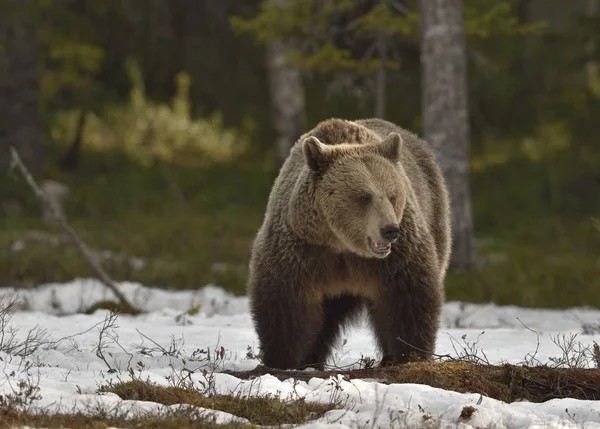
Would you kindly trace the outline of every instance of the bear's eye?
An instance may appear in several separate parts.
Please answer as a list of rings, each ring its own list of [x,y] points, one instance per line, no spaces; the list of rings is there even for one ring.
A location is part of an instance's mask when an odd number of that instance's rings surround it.
[[[361,195],[363,196],[359,197],[359,204],[364,207],[365,206],[369,204],[371,200],[371,195]]]
[[[391,196],[393,197],[390,197],[390,201],[392,205],[395,205],[397,200],[396,201],[396,197],[395,196]]]

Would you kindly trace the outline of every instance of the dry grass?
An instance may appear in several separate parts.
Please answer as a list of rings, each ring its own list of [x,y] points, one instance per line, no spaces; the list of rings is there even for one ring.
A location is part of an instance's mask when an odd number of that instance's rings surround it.
[[[507,364],[499,366],[478,364],[463,362],[427,362],[423,363],[413,363],[400,367],[390,368],[387,372],[388,382],[399,383],[418,383],[463,393],[479,393],[508,403],[522,398],[532,402],[543,402],[551,399],[568,397],[585,400],[600,400],[600,369],[558,368],[552,368],[544,366],[534,367],[519,366]]]
[[[295,424],[302,423],[318,418],[328,411],[337,407],[332,404],[320,404],[307,402],[302,399],[290,401],[283,401],[272,396],[244,397],[237,395],[223,395],[205,396],[196,391],[175,387],[163,387],[137,380],[117,384],[113,386],[101,388],[105,391],[113,392],[123,399],[131,399],[156,402],[164,405],[187,404],[226,412],[247,419],[254,424],[263,425]]]
[[[0,429],[20,427],[26,425],[34,427],[59,428],[71,427],[102,428],[114,427],[125,428],[242,428],[252,428],[256,425],[275,427],[290,424],[300,424],[319,418],[328,411],[339,407],[334,404],[319,404],[298,400],[283,401],[272,396],[252,397],[237,395],[204,395],[197,390],[178,387],[163,387],[138,380],[102,387],[99,391],[115,393],[124,400],[150,401],[166,405],[182,404],[193,406],[162,417],[128,418],[126,412],[123,416],[111,418],[106,414],[98,413],[92,416],[79,414],[59,415],[32,415],[20,412],[10,407],[0,408]],[[251,371],[232,373],[237,377],[246,379],[269,373],[281,379],[294,378],[300,380],[309,377],[326,377],[336,374],[344,375],[348,379],[372,378],[384,383],[416,383],[463,393],[477,393],[509,403],[521,399],[538,403],[557,398],[572,398],[586,400],[600,400],[600,369],[556,368],[545,366],[488,365],[469,362],[456,361],[452,362],[414,362],[394,367],[345,371],[312,372],[280,371],[263,368]],[[219,426],[206,416],[199,416],[193,407],[223,411],[248,420],[251,424],[232,423]],[[477,409],[465,406],[461,413],[461,419],[468,420]]]
[[[522,399],[537,403],[557,398],[572,398],[586,400],[600,400],[600,369],[564,368],[554,368],[546,366],[520,366],[508,364],[502,365],[488,365],[459,361],[448,361],[444,362],[415,362],[393,367],[344,371],[313,372],[291,371],[281,371],[265,368],[243,372],[228,372],[241,379],[248,379],[268,373],[281,379],[294,378],[299,380],[315,377],[325,378],[339,373],[349,379],[373,378],[385,383],[415,383],[463,393],[477,393],[506,402]]]
[[[117,427],[123,429],[145,428],[150,429],[250,429],[256,426],[236,423],[224,424],[213,423],[210,419],[194,418],[182,413],[166,417],[158,417],[127,419],[108,418],[101,416],[87,416],[82,414],[62,415],[64,414],[33,415],[4,408],[0,408],[0,429],[12,429],[25,425],[38,428],[76,428],[105,429],[111,427]]]

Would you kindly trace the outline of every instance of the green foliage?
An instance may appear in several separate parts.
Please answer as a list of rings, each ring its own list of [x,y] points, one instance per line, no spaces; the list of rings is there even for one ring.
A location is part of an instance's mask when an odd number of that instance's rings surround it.
[[[49,175],[67,184],[72,190],[65,207],[67,219],[94,252],[110,251],[111,256],[103,260],[104,269],[116,280],[138,281],[150,286],[174,288],[194,288],[210,283],[218,284],[237,294],[245,293],[246,266],[253,237],[261,222],[264,208],[275,172],[273,166],[249,156],[232,161],[190,166],[159,161],[149,166],[118,148],[113,149],[85,147],[82,156],[82,170],[73,172],[49,170]],[[41,223],[39,207],[27,186],[20,181],[0,176],[0,201],[13,201],[14,210],[5,210],[0,221],[8,233],[0,234],[0,284],[31,286],[52,281],[68,281],[76,277],[89,277],[95,275],[73,245],[65,239],[28,239],[31,230],[45,230],[59,238],[58,232]],[[51,159],[58,159],[66,148],[66,142],[54,148]],[[9,251],[18,241],[24,244],[22,250]],[[131,264],[132,257],[142,259],[143,265]]]
[[[251,19],[245,19],[239,16],[231,16],[230,21],[233,31],[239,34],[252,34],[258,43],[264,44],[275,40],[292,36],[297,36],[299,32],[305,34],[323,34],[331,27],[331,21],[336,14],[352,10],[354,6],[354,2],[350,0],[328,0],[317,2],[313,0],[296,0],[281,2],[266,1],[260,2],[258,15]]]
[[[513,11],[513,1],[509,0],[465,0],[464,4],[465,24],[465,34],[480,39],[486,39],[491,37],[506,36],[520,36],[533,34],[538,35],[547,26],[545,22],[537,22],[525,24],[521,24]]]
[[[303,49],[292,48],[289,57],[290,63],[308,70],[331,74],[343,71],[354,71],[364,74],[372,73],[382,66],[397,69],[399,65],[383,57],[372,58],[364,53],[355,52],[335,41],[342,35],[357,42],[366,41],[373,43],[382,38],[395,40],[399,37],[418,44],[419,15],[417,10],[412,10],[402,14],[398,12],[386,1],[371,2],[371,7],[364,13],[364,3],[341,0],[336,1],[316,2],[312,0],[290,0],[281,3],[265,0],[260,5],[259,12],[254,18],[246,19],[235,16],[230,19],[233,30],[239,34],[249,34],[259,43],[264,44],[279,39],[302,40]],[[512,10],[512,2],[508,0],[470,0],[465,3],[465,31],[468,36],[484,39],[496,36],[510,36],[536,34],[543,28],[543,23],[520,24]],[[339,24],[350,20],[350,25]]]
[[[80,1],[76,0],[66,0],[59,2],[39,0],[35,2],[34,12],[38,19],[40,38],[43,46],[42,93],[42,102],[49,106],[60,105],[69,99],[79,107],[83,105],[89,107],[106,101],[106,95],[111,90],[96,79],[105,65],[107,54],[104,46],[111,34],[98,29],[116,22],[124,16],[124,5],[118,0],[97,1],[93,0]]]
[[[56,65],[55,69],[48,69],[43,75],[43,92],[46,98],[51,98],[65,88],[75,89],[81,91],[89,84],[85,76],[90,75],[97,72],[104,58],[104,53],[102,49],[95,45],[67,38],[63,38],[55,37],[51,42],[48,51],[48,61]]]
[[[403,35],[404,36],[414,36],[419,24],[419,15],[415,10],[405,15],[397,14],[387,2],[381,2],[373,7],[365,14],[359,18],[359,24],[356,31],[356,36],[361,36],[365,34],[381,34],[387,36]]]
[[[355,71],[361,73],[372,73],[380,67],[382,62],[376,59],[370,59],[363,61],[358,60],[352,57],[352,52],[347,49],[340,49],[336,47],[330,42],[325,42],[321,48],[311,53],[306,54],[297,49],[288,50],[287,57],[291,64],[299,66],[307,70],[316,71],[323,73],[334,73],[342,71]],[[396,68],[396,64],[391,61],[386,61],[382,63],[391,68]]]
[[[104,310],[108,310],[112,312],[121,314],[138,315],[142,312],[135,308],[130,305],[123,303],[111,301],[99,301],[83,312],[86,314],[92,314],[96,311],[101,309]]]
[[[229,19],[233,30],[239,33],[249,33],[253,34],[259,43],[268,43],[274,40],[291,35],[299,25],[309,25],[313,23],[311,9],[311,0],[301,0],[289,2],[273,2],[265,1],[260,4],[259,9],[259,13],[254,19],[248,20],[238,16],[234,16]],[[317,20],[314,25],[319,25]]]
[[[111,107],[102,117],[90,112],[83,139],[85,145],[90,148],[123,150],[128,155],[147,165],[160,161],[190,165],[202,165],[217,161],[229,161],[245,152],[248,142],[248,128],[242,133],[224,127],[221,116],[217,111],[207,118],[195,119],[191,117],[189,98],[190,76],[182,72],[176,76],[176,93],[170,105],[153,102],[146,98],[140,70],[133,61],[128,63],[128,71],[132,84],[129,105]],[[57,115],[53,124],[52,135],[55,140],[67,143],[73,137],[76,124],[76,112],[64,112]]]
[[[292,0],[281,3],[263,1],[260,6],[260,13],[250,20],[235,16],[230,20],[233,31],[242,35],[249,34],[259,43],[264,44],[279,39],[301,40],[303,48],[290,48],[288,59],[290,63],[308,70],[328,74],[334,74],[341,71],[352,71],[362,74],[369,74],[381,67],[398,68],[395,62],[380,58],[371,58],[367,56],[357,57],[352,50],[335,43],[334,40],[343,34],[357,39],[366,38],[372,41],[381,36],[407,35],[414,30],[416,15],[412,14],[407,17],[395,14],[388,5],[383,3],[372,8],[364,15],[355,16],[358,4],[348,0],[331,0],[317,3],[313,0]],[[353,17],[355,25],[341,26],[335,22]]]
[[[176,315],[175,320],[176,324],[181,325],[186,325],[192,323],[188,320],[187,316],[193,316],[199,314],[201,307],[200,303],[196,305],[191,307],[186,311]]]
[[[496,151],[486,158],[474,157],[472,185],[478,260],[482,267],[473,274],[454,272],[450,274],[448,282],[448,295],[451,299],[502,304],[561,308],[580,305],[600,306],[600,276],[598,276],[600,248],[600,234],[595,228],[592,218],[600,213],[600,201],[595,197],[600,191],[600,155],[597,151],[592,155],[587,150],[575,149],[588,146],[575,140],[564,124],[541,125],[536,134],[514,142],[506,141],[494,144]]]

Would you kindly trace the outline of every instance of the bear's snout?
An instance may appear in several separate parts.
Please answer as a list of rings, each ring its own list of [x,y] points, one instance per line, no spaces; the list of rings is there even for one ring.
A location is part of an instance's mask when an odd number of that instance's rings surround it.
[[[398,239],[400,231],[399,226],[398,224],[392,223],[394,224],[389,224],[382,228],[381,229],[380,234],[383,239],[389,242],[393,242]]]

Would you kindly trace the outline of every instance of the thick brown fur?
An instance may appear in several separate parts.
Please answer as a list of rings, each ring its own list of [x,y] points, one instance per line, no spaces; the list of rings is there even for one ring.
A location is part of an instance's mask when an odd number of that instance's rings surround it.
[[[427,358],[434,352],[440,314],[444,299],[444,281],[451,251],[448,195],[441,171],[433,154],[426,143],[415,135],[389,122],[377,119],[349,121],[329,118],[302,136],[293,147],[273,186],[262,225],[255,239],[250,260],[248,290],[252,314],[265,366],[287,369],[311,366],[322,369],[342,329],[366,308],[379,346],[383,354],[382,365],[406,362],[412,357]],[[387,257],[372,253],[371,240],[383,243],[384,230],[389,225],[400,226]]]

